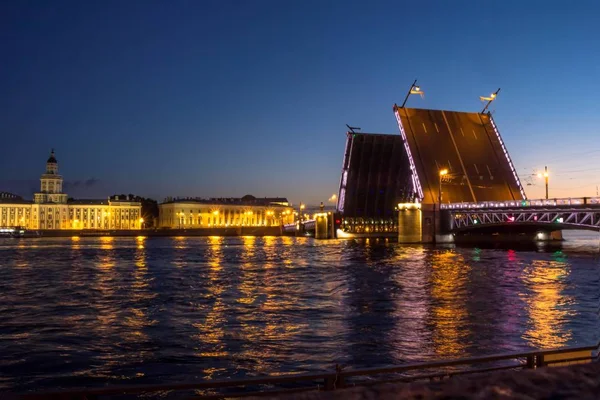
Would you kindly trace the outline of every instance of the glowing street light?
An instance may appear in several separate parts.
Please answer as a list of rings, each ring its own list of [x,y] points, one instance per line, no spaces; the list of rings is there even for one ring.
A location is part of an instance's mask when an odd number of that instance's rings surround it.
[[[438,198],[440,206],[441,208],[442,200],[442,177],[448,175],[449,172],[448,169],[443,169],[439,171],[439,194]]]
[[[548,191],[549,175],[548,170],[546,165],[543,173],[538,173],[537,176],[539,178],[544,178],[545,180],[545,198],[548,199]]]
[[[411,86],[400,108],[404,108],[405,105],[408,99],[411,94],[415,94],[420,95],[422,99],[424,97],[424,93],[421,89],[417,84],[417,80],[415,80]]]
[[[500,88],[498,88],[498,90],[490,95],[489,97],[484,96],[480,96],[479,99],[482,101],[487,101],[487,103],[483,110],[482,110],[481,114],[485,113],[485,112],[491,103],[493,101],[496,99],[498,94],[500,90]]]

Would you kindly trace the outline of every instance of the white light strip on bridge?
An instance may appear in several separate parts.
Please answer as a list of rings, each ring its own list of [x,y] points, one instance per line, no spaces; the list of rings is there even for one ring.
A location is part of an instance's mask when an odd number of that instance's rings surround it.
[[[349,150],[349,145],[350,137],[348,133],[345,148],[343,160],[342,171],[342,175],[340,181],[340,185],[338,193],[337,211],[342,212],[344,211],[344,203],[345,197],[346,185],[349,163],[349,156],[350,158],[349,152],[352,150]]]
[[[499,208],[514,207],[523,208],[545,206],[558,206],[571,205],[580,206],[591,205],[596,206],[600,205],[600,197],[585,197],[581,198],[548,199],[525,200],[519,201],[509,200],[511,201],[495,201],[472,203],[456,203],[442,204],[440,208],[452,210],[479,209]]]
[[[420,203],[424,197],[422,188],[417,173],[415,164],[408,143],[406,134],[402,124],[400,115],[397,107],[394,109],[400,132],[403,139],[404,145],[409,159],[409,163],[412,174],[413,190],[418,194],[419,198]]]
[[[508,162],[523,199],[527,199],[525,193],[520,181],[513,164],[502,139],[496,126],[491,115],[489,115],[490,121],[493,128],[496,134],[505,156]]]

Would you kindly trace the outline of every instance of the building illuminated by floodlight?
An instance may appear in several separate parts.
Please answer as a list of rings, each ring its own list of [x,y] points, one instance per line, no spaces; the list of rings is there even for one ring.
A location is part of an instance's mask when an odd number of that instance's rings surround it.
[[[121,201],[118,197],[99,200],[74,200],[68,201],[68,195],[62,192],[63,184],[63,178],[58,172],[58,163],[53,150],[46,163],[46,170],[40,180],[40,192],[34,194],[34,201],[25,200],[18,196],[0,192],[0,227],[19,227],[36,230],[56,230],[67,229],[84,230],[88,229],[107,230],[123,230],[140,229],[142,223],[141,210],[141,203],[127,199]]]
[[[286,198],[257,198],[249,194],[241,198],[219,198],[203,199],[197,198],[169,199],[159,205],[159,228],[188,229],[234,227],[246,227],[279,226],[294,222],[294,211]]]

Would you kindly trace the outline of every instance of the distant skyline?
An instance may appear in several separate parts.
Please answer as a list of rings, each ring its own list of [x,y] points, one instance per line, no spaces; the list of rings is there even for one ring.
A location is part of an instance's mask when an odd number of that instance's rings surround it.
[[[417,77],[426,97],[409,99],[409,107],[478,111],[484,106],[477,97],[502,89],[491,109],[529,198],[544,197],[544,183],[534,175],[547,164],[550,174],[550,197],[594,196],[600,181],[600,158],[598,96],[600,85],[597,18],[600,7],[594,0],[565,3],[532,1],[430,1],[418,2],[310,0],[300,2],[256,1],[58,1],[50,2],[13,0],[0,3],[0,49],[3,61],[0,77],[0,191],[12,191],[29,197],[38,186],[50,148],[55,148],[68,195],[96,198],[118,193],[132,193],[161,200],[167,196],[240,197],[244,195],[288,197],[294,204],[326,202],[338,189],[347,124],[361,127],[363,132],[399,134],[391,106],[401,103],[410,84]]]

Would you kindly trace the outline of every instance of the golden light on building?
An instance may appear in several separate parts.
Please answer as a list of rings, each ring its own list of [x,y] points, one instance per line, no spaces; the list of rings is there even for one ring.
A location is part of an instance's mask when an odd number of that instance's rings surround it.
[[[416,202],[414,203],[399,203],[397,207],[398,210],[413,209],[421,209],[421,204]]]
[[[122,230],[139,229],[138,219],[141,213],[141,203],[130,199],[111,198],[99,200],[68,200],[68,195],[62,192],[63,184],[63,178],[58,172],[58,164],[53,150],[46,164],[46,170],[40,180],[40,192],[34,194],[34,201],[27,201],[15,196],[0,196],[0,227],[21,226],[27,229],[44,230],[76,229],[113,230]]]
[[[159,228],[178,228],[182,223],[186,225],[186,229],[241,227],[277,226],[294,222],[294,216],[291,208],[288,204],[286,199],[278,198],[255,198],[251,196],[246,196],[242,198],[194,199],[181,199],[169,200],[159,204]]]

